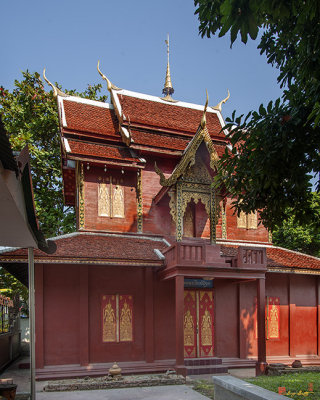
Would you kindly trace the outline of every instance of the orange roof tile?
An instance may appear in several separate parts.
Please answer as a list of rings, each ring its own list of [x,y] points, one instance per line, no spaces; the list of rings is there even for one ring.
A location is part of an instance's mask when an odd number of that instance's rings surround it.
[[[122,109],[122,111],[128,121],[130,119],[131,124],[139,124],[151,127],[174,130],[180,132],[190,133],[194,134],[197,130],[204,111],[191,108],[183,107],[173,104],[168,104],[160,102],[119,94],[119,99]],[[207,122],[207,127],[211,136],[216,136],[225,137],[224,133],[221,132],[221,124],[216,113],[211,112],[207,112],[206,116]]]
[[[93,133],[115,137],[120,143],[121,137],[119,133],[117,118],[113,109],[106,108],[84,103],[80,103],[75,101],[71,101],[66,98],[63,101],[64,110],[67,127],[62,127],[70,130]]]

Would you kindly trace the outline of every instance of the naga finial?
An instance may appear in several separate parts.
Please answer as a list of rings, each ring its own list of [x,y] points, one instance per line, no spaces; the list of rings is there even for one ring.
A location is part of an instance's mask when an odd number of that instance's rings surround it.
[[[44,68],[43,73],[43,77],[47,84],[52,87],[54,97],[57,97],[58,95],[63,97],[67,97],[68,95],[63,92],[49,81],[46,76],[45,74],[46,68]]]
[[[204,129],[206,125],[206,113],[209,99],[208,97],[208,93],[206,88],[206,102],[204,107],[204,111],[201,119],[201,127]]]
[[[108,78],[100,71],[99,66],[100,62],[98,59],[97,68],[98,72],[101,76],[103,80],[104,79],[107,83],[108,92],[109,91],[111,91],[111,89],[115,90],[119,90],[121,89],[112,84]]]
[[[230,93],[228,88],[228,96],[216,105],[217,106],[212,107],[213,109],[221,112],[222,110],[222,104],[226,103],[226,102],[230,97]]]

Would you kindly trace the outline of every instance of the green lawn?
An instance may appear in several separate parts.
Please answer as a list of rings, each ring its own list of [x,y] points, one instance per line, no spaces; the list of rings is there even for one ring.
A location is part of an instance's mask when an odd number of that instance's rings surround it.
[[[244,380],[274,392],[278,393],[278,387],[285,387],[287,397],[297,400],[307,399],[308,400],[320,400],[320,372],[307,372],[303,373],[296,373],[277,376],[263,376]],[[194,382],[193,389],[208,397],[210,399],[214,399],[213,393],[214,391],[214,384],[205,380],[199,380]],[[309,390],[309,383],[313,383],[313,394]]]
[[[263,376],[254,378],[246,379],[246,381],[262,387],[271,391],[278,393],[278,387],[285,387],[286,391],[286,396],[296,400],[306,399],[315,400],[320,400],[320,372],[306,372],[304,373],[297,373],[289,374],[278,376]],[[313,383],[313,394],[309,390],[309,382]]]

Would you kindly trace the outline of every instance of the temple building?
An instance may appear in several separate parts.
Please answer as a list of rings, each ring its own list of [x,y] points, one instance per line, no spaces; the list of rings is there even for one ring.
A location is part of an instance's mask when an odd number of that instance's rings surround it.
[[[65,204],[76,208],[77,232],[53,238],[58,249],[52,255],[35,250],[36,348],[36,373],[38,379],[106,374],[115,360],[125,373],[153,372],[174,369],[183,374],[193,374],[225,372],[233,368],[256,368],[258,373],[264,372],[267,363],[278,362],[289,363],[298,358],[305,364],[320,364],[320,259],[271,245],[269,232],[259,222],[259,213],[235,215],[231,206],[232,200],[224,188],[214,188],[213,184],[217,163],[229,144],[221,109],[225,99],[216,106],[191,104],[174,99],[168,59],[163,97],[152,96],[118,88],[97,68],[107,86],[110,104],[65,94],[49,82],[57,98],[60,125],[62,166]],[[7,269],[26,265],[26,252],[22,249],[0,253],[0,263]]]

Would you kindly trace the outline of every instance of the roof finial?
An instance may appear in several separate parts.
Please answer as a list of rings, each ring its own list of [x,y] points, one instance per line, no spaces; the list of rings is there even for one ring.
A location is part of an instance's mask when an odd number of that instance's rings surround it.
[[[99,66],[100,62],[98,59],[97,67],[98,73],[101,75],[102,79],[106,81],[107,83],[108,92],[109,91],[111,91],[111,89],[115,90],[119,90],[121,89],[112,84],[106,76],[101,72]]]
[[[228,88],[228,96],[220,102],[215,106],[212,107],[212,109],[216,110],[221,112],[222,110],[222,104],[226,103],[226,102],[230,97],[230,93]]]
[[[50,82],[47,78],[45,74],[46,70],[46,68],[44,68],[43,73],[44,80],[46,81],[48,85],[52,87],[54,97],[57,97],[58,95],[62,97],[67,97],[68,95],[63,92],[57,87]]]
[[[209,99],[208,97],[208,93],[206,88],[206,102],[204,108],[204,110],[201,121],[201,125],[202,129],[204,129],[206,125],[206,113]]]
[[[167,46],[167,66],[165,83],[162,92],[165,96],[166,97],[162,98],[163,100],[170,101],[174,101],[171,96],[174,92],[173,86],[172,85],[170,72],[169,55],[169,34],[167,34],[167,40],[165,40],[165,42]]]

